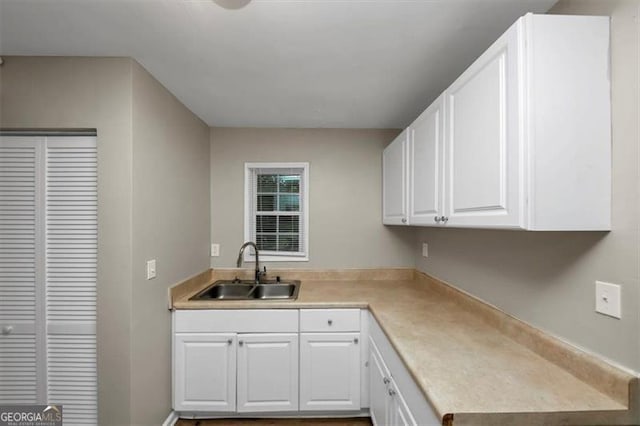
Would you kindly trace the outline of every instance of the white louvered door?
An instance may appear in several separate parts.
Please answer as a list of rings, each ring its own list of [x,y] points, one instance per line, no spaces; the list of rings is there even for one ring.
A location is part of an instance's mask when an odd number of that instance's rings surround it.
[[[97,161],[95,137],[76,136],[20,137],[3,136],[0,140],[0,328],[0,403],[38,403],[63,404],[64,424],[97,424],[96,310],[97,234]]]
[[[97,232],[97,158],[95,137],[51,137],[47,139],[46,194],[46,295],[48,403],[64,404],[64,424],[97,424],[96,316]]]
[[[36,323],[42,325],[41,306],[37,305],[38,282],[42,282],[42,269],[37,267],[41,262],[41,255],[38,251],[42,236],[42,216],[37,214],[37,206],[42,205],[42,180],[38,174],[37,163],[41,161],[43,142],[42,138],[1,137],[0,142],[0,345],[0,404],[23,403],[37,403],[43,395],[38,377],[43,375],[43,365],[37,359],[42,347],[42,332],[37,332]]]

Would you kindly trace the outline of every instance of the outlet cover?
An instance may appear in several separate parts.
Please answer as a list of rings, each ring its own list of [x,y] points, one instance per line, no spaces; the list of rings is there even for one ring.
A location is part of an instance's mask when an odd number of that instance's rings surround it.
[[[211,245],[211,257],[219,257],[220,255],[220,244],[214,243],[212,244]]]
[[[428,245],[427,243],[423,243],[422,246],[422,256],[426,258],[427,256],[428,258]]]
[[[616,284],[596,281],[596,296],[595,311],[619,319],[621,318],[621,286]]]
[[[145,279],[149,280],[152,279],[156,277],[156,261],[157,260],[153,259],[152,260],[148,260],[146,263],[146,274],[147,278]]]

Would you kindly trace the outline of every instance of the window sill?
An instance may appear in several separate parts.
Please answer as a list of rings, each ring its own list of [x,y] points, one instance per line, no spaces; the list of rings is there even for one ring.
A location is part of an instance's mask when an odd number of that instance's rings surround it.
[[[309,256],[280,256],[260,255],[259,258],[260,263],[265,262],[309,262]],[[245,257],[244,260],[246,262],[251,262],[255,263],[255,257],[250,254],[250,257]]]

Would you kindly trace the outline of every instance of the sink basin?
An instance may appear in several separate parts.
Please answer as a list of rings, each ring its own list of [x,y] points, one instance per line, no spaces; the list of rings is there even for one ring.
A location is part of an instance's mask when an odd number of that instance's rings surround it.
[[[250,300],[254,299],[265,300],[272,300],[276,299],[283,300],[297,298],[301,282],[296,280],[289,281],[269,280],[259,284],[255,284],[252,280],[239,280],[220,280],[215,282],[210,286],[194,296],[189,300]]]
[[[204,291],[191,298],[194,300],[218,299],[235,300],[242,300],[247,299],[250,293],[253,289],[254,285],[250,284],[239,284],[227,282],[218,282]]]
[[[289,283],[281,284],[265,284],[257,285],[250,297],[257,299],[296,299],[299,288],[299,284]]]

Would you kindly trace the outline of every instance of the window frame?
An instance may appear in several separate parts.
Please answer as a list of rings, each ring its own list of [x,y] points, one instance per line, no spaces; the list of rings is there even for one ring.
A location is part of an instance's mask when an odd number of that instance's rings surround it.
[[[309,162],[251,162],[245,163],[244,184],[244,241],[252,241],[252,233],[250,228],[253,221],[251,216],[256,213],[251,211],[253,200],[251,199],[253,192],[251,187],[252,177],[255,169],[291,169],[293,168],[302,169],[302,173],[301,178],[303,182],[300,194],[302,199],[300,205],[302,209],[299,215],[303,223],[301,229],[303,234],[301,255],[294,256],[285,254],[280,255],[268,254],[260,254],[259,259],[262,262],[309,262]],[[249,262],[255,262],[255,256],[252,250],[245,250],[244,257],[244,261]]]

